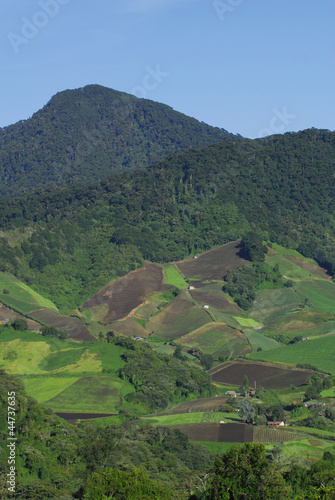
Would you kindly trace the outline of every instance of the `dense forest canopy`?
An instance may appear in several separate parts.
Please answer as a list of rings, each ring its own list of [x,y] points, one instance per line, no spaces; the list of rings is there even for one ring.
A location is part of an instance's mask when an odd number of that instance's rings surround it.
[[[78,184],[88,184],[120,171],[130,171],[147,166],[164,158],[169,154],[194,147],[199,147],[225,140],[238,140],[239,137],[174,111],[171,107],[110,89],[97,85],[90,85],[80,89],[69,90],[56,94],[45,107],[36,113],[28,120],[0,129],[0,197],[12,196],[39,188]]]

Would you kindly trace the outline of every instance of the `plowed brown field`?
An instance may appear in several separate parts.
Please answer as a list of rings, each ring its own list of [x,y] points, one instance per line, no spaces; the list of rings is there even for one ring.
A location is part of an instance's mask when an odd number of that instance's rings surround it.
[[[238,255],[240,249],[239,247],[240,241],[235,241],[206,252],[198,256],[198,259],[187,259],[176,263],[181,272],[186,276],[202,277],[207,279],[218,280],[222,280],[229,270],[241,267],[249,262]]]
[[[29,313],[32,317],[44,323],[49,326],[57,328],[63,330],[69,334],[70,338],[80,341],[94,341],[95,339],[88,330],[83,322],[78,318],[60,315],[53,311],[48,309],[42,309]]]
[[[147,295],[155,291],[167,290],[171,287],[163,284],[163,273],[162,269],[159,265],[146,262],[144,268],[130,273],[118,280],[108,285],[103,288],[87,301],[83,305],[84,308],[88,308],[103,304],[107,304],[108,308],[108,312],[104,318],[105,322],[118,320],[124,318],[134,309],[144,302]]]
[[[177,428],[187,435],[191,441],[221,442],[239,442],[243,443],[248,442],[253,442],[253,426],[251,425],[234,423],[220,424],[202,423],[204,424],[184,424],[168,426],[171,428]]]
[[[291,370],[277,367],[261,363],[237,363],[228,364],[218,371],[212,374],[213,381],[242,386],[244,374],[248,376],[250,386],[253,386],[255,381],[257,386],[261,386],[265,389],[269,390],[274,389],[281,389],[289,387],[291,384],[298,386],[306,384],[308,378],[313,372],[301,370]]]

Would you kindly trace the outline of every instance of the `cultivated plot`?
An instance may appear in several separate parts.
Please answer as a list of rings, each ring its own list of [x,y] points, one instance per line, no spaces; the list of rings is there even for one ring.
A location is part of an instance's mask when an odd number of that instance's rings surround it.
[[[261,386],[265,389],[280,389],[288,387],[291,385],[299,386],[307,383],[307,379],[313,372],[302,370],[293,370],[281,368],[262,363],[261,364],[253,363],[245,363],[233,362],[225,365],[219,370],[215,369],[215,373],[212,372],[212,381],[241,386],[243,383],[244,374],[248,377],[250,386]],[[249,356],[256,356],[253,354]]]
[[[222,280],[229,270],[241,267],[249,262],[239,256],[240,246],[239,248],[240,241],[235,241],[208,251],[200,255],[195,259],[187,259],[176,263],[178,267],[185,276],[192,277],[200,277],[213,280]]]
[[[104,304],[108,305],[108,311],[103,319],[106,323],[124,318],[145,301],[145,297],[152,292],[168,289],[169,285],[163,285],[163,273],[162,269],[159,265],[146,262],[144,268],[139,270],[133,271],[122,278],[104,287],[91,298],[83,304],[83,308],[89,308]]]

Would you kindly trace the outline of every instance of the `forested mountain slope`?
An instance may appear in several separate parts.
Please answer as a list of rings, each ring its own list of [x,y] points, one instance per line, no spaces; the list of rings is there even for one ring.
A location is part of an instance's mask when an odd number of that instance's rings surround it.
[[[219,144],[174,155],[147,170],[115,175],[104,181],[88,187],[73,187],[52,190],[0,202],[0,228],[4,237],[0,242],[0,269],[12,272],[41,290],[58,305],[80,303],[114,276],[123,274],[143,264],[143,259],[159,262],[181,259],[195,252],[237,239],[251,229],[260,233],[264,239],[295,248],[307,256],[312,256],[332,273],[335,269],[333,244],[335,235],[334,172],[335,132],[311,129],[297,133],[274,136],[260,140],[225,141]],[[22,236],[22,226],[29,226],[29,232]],[[16,238],[15,227],[20,236]]]
[[[77,184],[87,184],[107,177],[116,172],[133,170],[143,168],[164,158],[170,153],[181,151],[193,147],[200,147],[227,139],[236,141],[240,138],[221,129],[210,126],[175,111],[171,107],[145,99],[140,99],[133,96],[97,85],[90,85],[81,89],[64,91],[57,94],[39,111],[30,118],[0,130],[0,197],[12,196],[38,188],[42,189],[46,187]]]

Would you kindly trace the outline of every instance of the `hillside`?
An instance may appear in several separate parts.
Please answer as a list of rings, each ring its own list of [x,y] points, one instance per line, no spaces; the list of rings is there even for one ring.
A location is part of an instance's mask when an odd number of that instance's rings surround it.
[[[146,170],[116,175],[88,187],[72,187],[50,190],[0,202],[0,270],[9,271],[42,292],[58,306],[64,309],[78,306],[104,285],[116,277],[143,266],[143,259],[153,262],[165,262],[182,259],[199,252],[237,239],[250,230],[259,232],[263,238],[298,250],[306,256],[314,258],[332,274],[335,269],[334,239],[335,235],[335,218],[333,162],[335,154],[335,133],[313,129],[260,140],[225,141],[221,143],[173,155]]]
[[[222,129],[212,127],[175,111],[169,106],[133,96],[97,85],[90,85],[80,89],[63,91],[57,94],[39,111],[28,120],[0,129],[0,197],[9,197],[37,189],[42,190],[51,187],[77,184],[81,185],[104,179],[115,172],[128,171],[143,168],[164,158],[169,154],[191,148],[200,147],[225,140],[238,140],[240,136],[235,136]]]

